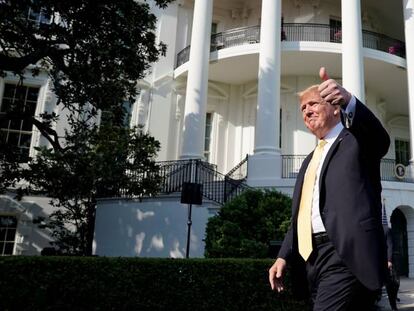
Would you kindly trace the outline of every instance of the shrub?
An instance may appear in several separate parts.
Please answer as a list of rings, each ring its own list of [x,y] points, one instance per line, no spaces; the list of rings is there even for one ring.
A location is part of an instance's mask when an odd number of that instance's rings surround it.
[[[81,257],[1,257],[0,262],[0,310],[11,311],[40,310],[44,311],[55,310],[63,311],[102,310],[149,310],[153,311],[162,310],[198,311],[211,310],[309,310],[305,303],[293,300],[290,290],[278,295],[270,290],[267,273],[272,260],[232,259],[156,259]],[[289,289],[289,273],[286,282]]]
[[[291,209],[291,200],[288,196],[276,191],[266,191],[254,189],[256,190],[248,190],[223,206],[220,210],[217,215],[210,218],[207,224],[206,233],[206,239],[205,256],[212,258],[220,257],[221,258],[231,257],[236,258],[266,258],[269,254],[269,242],[273,240],[282,240],[286,232],[290,225]]]

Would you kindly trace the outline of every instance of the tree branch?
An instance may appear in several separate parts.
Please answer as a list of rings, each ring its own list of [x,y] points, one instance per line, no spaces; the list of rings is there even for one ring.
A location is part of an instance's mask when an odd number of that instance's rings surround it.
[[[33,123],[38,129],[41,133],[51,144],[55,151],[65,152],[65,148],[62,147],[59,142],[59,137],[56,131],[49,126],[43,122],[40,121],[33,117],[32,116],[32,121]]]
[[[0,69],[6,71],[19,72],[23,70],[31,64],[35,64],[41,59],[48,56],[49,48],[41,50],[37,50],[27,55],[20,57],[5,55],[0,53]]]

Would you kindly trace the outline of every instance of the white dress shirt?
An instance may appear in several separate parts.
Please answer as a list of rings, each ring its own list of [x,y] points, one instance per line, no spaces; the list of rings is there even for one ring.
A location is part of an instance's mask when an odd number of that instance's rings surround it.
[[[321,170],[327,154],[335,141],[344,127],[342,123],[338,121],[338,124],[327,133],[327,135],[323,138],[327,143],[324,147],[323,153],[320,162],[319,166],[316,173],[316,178],[313,192],[311,217],[312,223],[312,232],[314,233],[325,232],[326,230],[321,218],[319,204],[319,196],[320,192],[319,187],[319,178]],[[347,127],[350,127],[355,114],[356,99],[353,95],[344,112],[345,123]]]

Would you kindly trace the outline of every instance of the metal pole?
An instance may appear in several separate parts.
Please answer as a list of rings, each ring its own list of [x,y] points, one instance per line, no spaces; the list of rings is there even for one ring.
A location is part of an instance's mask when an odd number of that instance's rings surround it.
[[[186,258],[189,258],[190,240],[191,236],[191,228],[192,222],[191,218],[192,208],[192,204],[189,204],[188,207],[188,219],[187,224],[188,228],[187,235],[186,255]]]

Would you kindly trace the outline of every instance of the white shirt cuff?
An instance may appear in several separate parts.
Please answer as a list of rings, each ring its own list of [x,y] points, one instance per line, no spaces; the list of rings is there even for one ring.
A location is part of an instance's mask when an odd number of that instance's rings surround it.
[[[355,96],[352,95],[352,96],[344,112],[345,118],[345,124],[348,129],[352,124],[353,119],[355,115],[356,105],[356,100]]]

